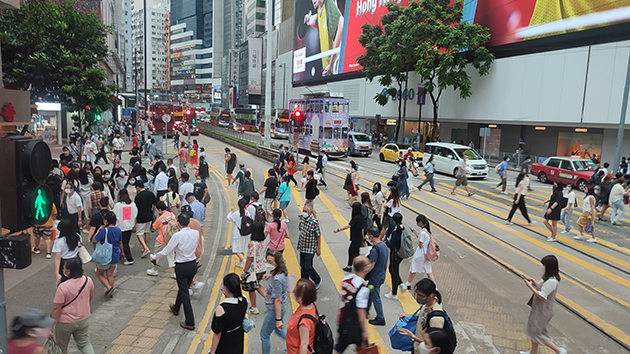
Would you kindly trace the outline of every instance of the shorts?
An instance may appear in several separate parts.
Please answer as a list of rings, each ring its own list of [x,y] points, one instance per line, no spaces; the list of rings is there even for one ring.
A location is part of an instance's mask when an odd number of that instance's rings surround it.
[[[33,229],[33,235],[37,238],[42,238],[42,237],[46,240],[50,240],[52,235],[52,226],[34,226]]]
[[[315,200],[313,199],[306,199],[306,202],[311,203]]]
[[[589,221],[591,222],[594,220],[589,220],[588,217],[590,214],[590,212],[583,212],[580,216],[577,221],[577,224],[582,227],[584,227]]]
[[[302,177],[301,179],[301,183],[307,183],[307,181],[306,177]]]
[[[117,265],[115,264],[96,264],[96,268],[98,269],[105,270],[111,269],[109,268],[114,267]]]
[[[283,210],[287,209],[288,205],[289,205],[290,201],[280,201],[280,209]]]
[[[144,235],[145,233],[149,233],[151,232],[151,228],[152,222],[146,222],[144,223],[136,223],[136,235]]]
[[[235,165],[228,165],[226,169],[226,173],[229,175],[231,175],[232,174],[235,167]]]
[[[351,184],[347,186],[346,189],[351,196],[356,196],[358,195],[358,191],[356,186],[353,184]]]
[[[179,166],[181,169],[185,169],[187,166],[186,167],[187,163],[186,161],[179,161]]]
[[[263,202],[263,209],[266,211],[270,212],[274,209],[273,208],[272,206],[275,199],[276,198],[265,198]]]
[[[168,263],[168,267],[171,268],[175,266],[174,253],[175,252],[170,252],[166,257]],[[154,254],[156,254],[163,250],[166,246],[158,242],[155,243]]]
[[[458,176],[456,177],[456,181],[455,185],[458,186],[467,186],[468,184],[467,178],[464,174],[464,176]]]

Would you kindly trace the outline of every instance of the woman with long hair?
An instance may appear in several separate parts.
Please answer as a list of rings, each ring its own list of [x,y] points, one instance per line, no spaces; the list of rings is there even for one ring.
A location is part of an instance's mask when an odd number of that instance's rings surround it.
[[[283,222],[288,223],[289,221],[288,216],[286,211],[290,202],[291,198],[290,186],[289,181],[288,175],[285,174],[282,178],[282,181],[278,189],[277,197],[279,202],[280,202],[279,209],[282,210],[283,216]]]
[[[66,280],[63,270],[63,265],[69,260],[78,257],[79,249],[81,242],[81,235],[77,232],[76,225],[70,220],[61,220],[57,226],[58,234],[53,246],[52,251],[55,255],[55,271],[57,284]]]
[[[387,244],[390,250],[389,261],[389,265],[388,269],[390,273],[392,281],[391,288],[392,289],[390,293],[383,295],[389,299],[396,300],[398,299],[397,295],[399,286],[402,291],[403,287],[400,286],[404,283],[401,278],[399,269],[402,258],[397,254],[400,249],[403,231],[405,227],[402,223],[403,217],[401,213],[395,213],[392,218],[396,226],[390,237],[390,242]]]
[[[621,221],[625,210],[624,197],[627,197],[630,192],[630,188],[625,188],[626,179],[622,176],[618,178],[618,179],[616,184],[612,187],[610,195],[610,202],[612,206],[610,221],[612,225],[621,225]]]
[[[552,194],[549,199],[544,202],[548,207],[544,216],[544,223],[545,225],[551,233],[550,237],[546,240],[549,242],[555,242],[558,229],[557,224],[560,219],[561,208],[561,204],[564,197],[562,192],[564,187],[563,183],[557,180],[554,184],[554,188]]]
[[[51,328],[55,321],[51,318],[46,316],[44,312],[38,309],[31,309],[21,316],[17,316],[13,318],[10,329],[11,333],[8,343],[8,354],[45,354],[44,347],[37,343],[37,339],[47,339],[51,334]]]
[[[289,181],[293,181],[294,182],[294,186],[297,188],[298,184],[294,177],[294,174],[297,169],[297,164],[293,155],[294,154],[287,154],[287,166],[288,164],[287,173]]]
[[[282,254],[285,248],[285,239],[289,239],[289,235],[288,228],[287,224],[282,221],[281,222],[282,212],[280,209],[275,209],[272,211],[273,221],[266,226],[265,231],[265,237],[269,237],[269,250],[274,250],[279,252]]]
[[[525,284],[532,293],[531,309],[526,329],[526,334],[530,337],[532,346],[530,351],[519,353],[523,354],[537,354],[539,345],[544,345],[548,347],[558,354],[566,354],[566,350],[558,346],[551,341],[547,330],[547,326],[553,316],[558,285],[560,280],[558,260],[554,255],[548,255],[542,258],[541,263],[544,269],[542,279],[538,282],[531,278],[525,279]]]
[[[263,280],[268,281],[267,285],[265,303],[267,308],[267,312],[264,318],[260,333],[262,345],[262,354],[269,354],[271,351],[270,334],[275,331],[278,336],[285,340],[286,338],[286,327],[284,326],[283,319],[285,314],[288,301],[288,271],[283,256],[279,251],[269,250],[266,256],[266,262],[274,268],[270,274],[263,275]]]
[[[397,176],[396,182],[396,186],[399,192],[401,197],[405,197],[408,198],[410,193],[408,185],[408,173],[407,164],[404,159],[398,159],[397,161],[398,167],[396,171],[394,176]]]
[[[129,194],[126,189],[121,189],[118,195],[118,201],[115,205],[113,211],[116,216],[117,221],[117,225],[120,229],[122,234],[122,242],[125,259],[124,265],[134,265],[134,260],[129,245],[132,234],[132,229],[134,228],[138,211],[137,207],[133,201],[130,198]]]
[[[255,219],[251,227],[252,231],[251,236],[251,240],[247,246],[247,257],[240,277],[244,280],[250,273],[255,273],[258,281],[261,281],[266,270],[266,255],[269,244],[269,239],[265,237],[264,231],[266,222],[264,214],[254,216]],[[264,299],[266,295],[265,289],[259,285],[257,289],[254,291],[249,292],[249,299],[251,303],[251,306],[248,311],[251,314],[256,315],[260,313],[257,307],[256,290]]]
[[[317,159],[315,172],[319,175],[319,182],[323,184],[324,186],[323,190],[324,188],[325,191],[328,187],[325,181],[322,177],[323,177],[323,172],[324,168],[323,163],[323,155],[319,154]]]
[[[114,286],[114,271],[117,264],[121,258],[125,258],[124,249],[122,242],[122,233],[119,227],[116,226],[117,219],[115,214],[111,212],[106,212],[103,216],[103,225],[92,239],[95,244],[100,242],[101,244],[108,243],[112,245],[112,254],[111,261],[107,264],[97,264],[96,269],[97,267],[96,273],[97,277],[101,283],[106,288],[105,297],[113,297],[113,294],[116,289]]]
[[[237,202],[238,208],[236,212],[232,206],[227,218],[227,220],[233,223],[232,232],[232,239],[231,241],[232,251],[240,259],[236,266],[240,268],[244,267],[245,256],[244,255],[250,242],[251,234],[247,235],[241,235],[240,231],[241,223],[241,219],[246,216],[251,218],[246,209],[249,200],[242,198]]]
[[[352,205],[352,210],[351,219],[347,225],[333,230],[334,234],[345,230],[350,229],[350,244],[348,250],[348,259],[347,266],[343,268],[343,271],[348,272],[352,272],[352,266],[354,258],[359,255],[360,248],[364,246],[365,242],[364,240],[365,230],[365,220],[362,214],[362,205],[358,202],[354,202]]]
[[[364,228],[367,232],[373,225],[373,219],[374,211],[369,192],[364,192],[360,194],[361,199],[362,211],[362,215],[365,221]]]
[[[311,171],[310,161],[309,156],[305,156],[302,163],[303,167],[302,172],[301,184],[299,190],[297,191],[301,191],[308,180],[307,177],[309,171]]]
[[[313,208],[313,215],[317,218],[313,203],[315,199],[319,194],[319,190],[317,187],[317,181],[314,177],[314,172],[309,170],[307,176],[308,181],[306,185],[305,196],[306,204],[310,204]]]
[[[586,240],[588,242],[596,242],[594,231],[595,207],[596,203],[596,199],[594,189],[592,186],[586,186],[586,196],[582,203],[582,215],[578,218],[577,223],[580,235],[574,237],[574,239],[579,240]],[[592,230],[586,230],[591,236],[590,240],[585,238],[584,236],[585,227],[590,223]]]
[[[513,224],[512,219],[514,215],[517,208],[519,209],[523,217],[527,220],[528,224],[532,223],[528,215],[527,209],[525,203],[525,196],[527,195],[528,189],[530,182],[528,175],[524,172],[520,172],[516,180],[515,186],[516,188],[516,192],[514,196],[514,201],[506,221],[507,224]]]
[[[194,139],[193,142],[190,159],[189,158],[189,163],[194,167],[192,168],[196,168],[198,164],[199,151],[199,147],[196,139]]]
[[[171,183],[168,187],[168,192],[159,199],[164,202],[167,206],[169,211],[173,212],[177,218],[179,215],[179,211],[181,204],[181,199],[177,191],[177,183]],[[173,170],[172,168],[169,170]]]
[[[299,306],[290,318],[287,327],[286,338],[287,354],[305,354],[310,353],[309,348],[313,348],[315,337],[315,332],[316,326],[315,321],[309,320],[299,320],[304,315],[309,315],[314,318],[318,318],[315,302],[317,299],[317,291],[314,283],[309,279],[302,278],[297,281],[293,292],[295,300]]]
[[[393,222],[392,216],[396,213],[401,213],[402,202],[399,191],[396,187],[390,187],[390,194],[387,200],[386,205],[386,209],[385,214],[387,214],[388,224],[387,230],[385,234],[385,239],[389,238],[395,227],[394,220]],[[385,225],[383,225],[383,230],[385,229]],[[381,235],[383,234],[381,231]]]
[[[427,278],[435,282],[435,279],[432,270],[431,262],[426,259],[426,255],[428,251],[428,247],[431,237],[430,224],[425,215],[419,214],[416,218],[416,225],[422,229],[418,232],[412,228],[411,230],[413,233],[418,235],[418,245],[412,259],[408,279],[405,284],[401,285],[401,289],[404,290],[410,288],[412,282],[415,277],[416,273],[426,273]]]
[[[224,294],[225,298],[216,308],[214,314],[211,325],[211,329],[213,333],[212,345],[209,353],[218,354],[242,354],[244,351],[244,332],[242,324],[248,309],[247,299],[242,296],[241,285],[239,276],[233,272],[224,276],[220,291]]]
[[[178,194],[178,189],[179,185],[178,184],[178,180],[175,168],[171,167],[166,170],[167,177],[168,175],[168,180],[167,185],[169,186],[174,185],[175,187],[174,192]]]
[[[94,350],[91,343],[89,335],[90,329],[89,322],[89,318],[91,314],[90,305],[93,295],[94,285],[91,278],[84,275],[80,258],[73,258],[65,263],[63,269],[64,274],[68,279],[57,287],[56,293],[54,299],[54,306],[51,315],[52,318],[58,321],[55,327],[55,337],[59,346],[63,353],[67,353],[68,344],[71,336],[74,337],[77,347],[82,354],[93,354]]]
[[[92,190],[92,185],[94,180],[92,175],[88,173],[86,165],[84,168],[79,170],[78,173],[79,188],[78,191],[83,203],[84,208],[83,213],[85,217],[91,217],[87,213],[89,208],[85,207],[90,205],[89,195],[91,194]],[[79,218],[83,218],[80,214]],[[90,163],[86,163],[87,166]]]
[[[74,189],[77,193],[79,189],[79,186],[78,175],[76,171],[71,169],[66,175],[65,179],[62,181],[61,190],[62,191],[61,198],[62,202],[66,196],[66,192],[65,191],[66,187],[68,187]]]
[[[372,196],[371,200],[372,204],[373,216],[373,220],[376,224],[379,230],[382,230],[381,217],[383,210],[384,197],[383,193],[381,189],[381,184],[377,181],[373,186]]]

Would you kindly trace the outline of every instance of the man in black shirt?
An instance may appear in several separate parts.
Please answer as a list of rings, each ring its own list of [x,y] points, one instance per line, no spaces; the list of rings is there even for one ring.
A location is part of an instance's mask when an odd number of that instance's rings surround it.
[[[63,153],[59,156],[60,163],[62,161],[66,161],[69,163],[73,160],[73,156],[69,153],[69,150],[67,146],[64,146],[62,149]]]
[[[275,171],[273,168],[268,170],[268,177],[265,181],[263,189],[259,192],[259,196],[264,194],[263,209],[266,211],[268,219],[271,215],[272,217],[273,205],[275,202],[277,193],[278,185],[278,180],[277,180]]]
[[[69,134],[69,137],[71,144],[76,144],[79,138],[80,138],[80,134],[76,131],[76,128],[73,128],[71,134]]]
[[[137,148],[133,148],[135,149],[132,149],[132,155],[133,155],[129,162],[130,166],[130,171],[132,170],[136,163],[142,164],[141,159],[141,157],[138,149]]]
[[[204,183],[203,182],[200,176],[196,176],[196,181],[193,186],[193,195],[194,193],[196,199],[205,205],[207,201],[205,201],[207,193],[208,193],[206,184]]]
[[[135,202],[138,212],[136,222],[136,235],[143,248],[142,258],[146,257],[150,252],[149,248],[151,227],[153,220],[153,215],[157,201],[153,192],[149,191],[144,188],[144,184],[140,181],[135,181],[135,185],[137,193],[135,198]]]

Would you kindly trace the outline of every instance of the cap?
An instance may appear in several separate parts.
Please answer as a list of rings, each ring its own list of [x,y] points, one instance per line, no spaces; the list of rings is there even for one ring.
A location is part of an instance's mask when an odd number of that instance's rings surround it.
[[[38,309],[30,309],[20,317],[19,323],[15,325],[12,329],[14,330],[18,330],[24,326],[29,328],[38,327],[46,328],[53,326],[54,321],[51,317],[46,316],[44,312]]]
[[[190,205],[185,205],[180,208],[180,213],[183,213],[192,212],[192,207],[191,209]]]
[[[80,165],[77,163],[73,163],[71,166],[71,168],[80,168]]]
[[[242,169],[245,165],[242,163],[238,165],[241,167]]]

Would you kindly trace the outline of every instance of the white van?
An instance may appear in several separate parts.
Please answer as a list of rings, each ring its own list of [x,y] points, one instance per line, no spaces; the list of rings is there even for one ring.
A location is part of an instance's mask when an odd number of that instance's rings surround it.
[[[425,166],[431,155],[435,155],[433,163],[435,171],[448,174],[455,176],[457,172],[460,161],[465,154],[468,158],[467,165],[470,172],[469,178],[484,178],[488,176],[488,164],[482,156],[468,146],[458,144],[436,142],[426,143],[423,159]]]
[[[372,152],[372,144],[370,139],[368,135],[363,133],[357,132],[349,132],[348,137],[348,155],[351,156],[355,155],[366,156],[370,155]]]

